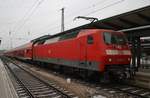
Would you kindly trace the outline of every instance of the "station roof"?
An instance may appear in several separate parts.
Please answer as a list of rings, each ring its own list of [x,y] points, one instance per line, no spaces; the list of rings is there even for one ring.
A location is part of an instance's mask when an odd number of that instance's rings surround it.
[[[112,17],[100,20],[97,21],[93,23],[83,25],[76,28],[71,29],[63,32],[64,33],[70,32],[76,30],[88,28],[96,28],[107,29],[111,29],[113,30],[127,32],[134,31],[146,29],[150,29],[150,6],[148,6],[138,9],[125,13],[119,15],[113,16]],[[60,32],[58,35],[61,34]]]
[[[134,28],[142,26],[150,25],[150,6],[148,6],[146,7],[132,11],[125,13],[115,16],[102,20],[99,21],[94,24],[100,26],[98,27],[103,27],[103,26],[107,28],[109,28],[115,30],[123,30],[131,28]]]

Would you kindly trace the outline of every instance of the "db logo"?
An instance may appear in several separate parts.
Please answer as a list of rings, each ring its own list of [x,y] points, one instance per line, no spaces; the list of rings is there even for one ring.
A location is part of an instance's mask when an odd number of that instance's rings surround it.
[[[48,53],[51,54],[53,52],[50,50],[48,50]]]
[[[119,49],[123,48],[119,45],[116,47]]]

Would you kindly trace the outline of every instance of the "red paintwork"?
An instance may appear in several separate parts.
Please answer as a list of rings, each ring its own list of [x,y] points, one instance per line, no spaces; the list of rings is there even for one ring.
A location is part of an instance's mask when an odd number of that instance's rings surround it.
[[[130,64],[130,60],[127,59],[131,58],[131,55],[107,55],[105,50],[108,49],[125,50],[129,50],[129,49],[128,45],[124,45],[120,46],[122,48],[117,48],[117,45],[106,45],[104,42],[103,36],[103,32],[115,32],[111,30],[96,29],[86,30],[81,30],[77,37],[76,38],[64,40],[49,44],[35,45],[33,48],[33,57],[41,58],[45,59],[50,58],[61,58],[66,60],[85,61],[93,61],[100,62],[99,69],[100,73],[101,72],[105,71],[105,66],[114,65],[121,65]],[[25,58],[32,58],[32,48],[31,50],[32,43],[29,43],[27,48],[20,48],[13,51],[14,52],[13,55],[17,56],[21,56]],[[92,35],[94,39],[94,43],[92,44],[87,44],[87,37],[88,35]],[[17,53],[23,52],[23,55],[17,55]],[[24,51],[28,49],[30,49],[30,52],[26,52]],[[111,62],[107,59],[111,58],[112,60]],[[11,54],[12,52],[12,51],[8,53]],[[124,33],[119,33],[122,34]]]
[[[99,66],[99,70],[102,71],[104,71],[105,65],[109,65],[118,64],[120,65],[125,64],[130,64],[130,62],[128,59],[132,55],[120,55],[110,56],[106,55],[105,50],[108,49],[116,49],[111,46],[112,45],[107,46],[104,42],[103,37],[103,32],[105,31],[109,32],[113,32],[115,31],[101,30],[83,30],[82,29],[76,38],[65,40],[54,43],[43,45],[38,45],[34,47],[34,56],[38,58],[60,58],[68,60],[83,61],[87,60],[88,61],[96,61],[101,63]],[[94,38],[94,44],[87,44],[87,37],[88,35],[92,35]],[[128,45],[124,46],[120,46],[123,48],[120,50],[129,50]],[[107,61],[109,60],[107,59],[112,58],[112,62]],[[117,59],[121,59],[120,58],[124,60],[122,61],[117,61]]]

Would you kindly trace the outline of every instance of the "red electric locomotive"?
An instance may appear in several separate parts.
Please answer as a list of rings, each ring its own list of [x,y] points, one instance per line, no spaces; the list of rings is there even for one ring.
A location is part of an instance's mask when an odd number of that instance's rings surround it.
[[[55,35],[50,38],[46,40],[36,41],[38,42],[33,45],[33,60],[38,61],[57,64],[67,67],[72,68],[78,68],[78,69],[91,71],[104,73],[104,72],[108,73],[107,72],[112,74],[117,77],[116,75],[121,78],[128,76],[128,69],[130,64],[131,54],[130,49],[129,49],[125,35],[123,33],[110,30],[94,29],[86,29],[84,30],[75,31],[59,35]]]
[[[120,79],[128,78],[130,74],[128,69],[129,69],[131,57],[131,53],[124,33],[111,30],[97,29],[83,29],[85,30],[80,30],[59,34],[54,35],[46,38],[47,39],[36,40],[38,41],[32,41],[32,49],[30,48],[30,57],[32,57],[32,60],[40,62],[51,63],[55,64],[55,66],[58,66],[64,70],[67,68],[71,68],[75,70],[81,70],[87,72],[93,72],[102,73],[105,75],[110,76],[114,76]],[[29,52],[25,52],[26,56]]]

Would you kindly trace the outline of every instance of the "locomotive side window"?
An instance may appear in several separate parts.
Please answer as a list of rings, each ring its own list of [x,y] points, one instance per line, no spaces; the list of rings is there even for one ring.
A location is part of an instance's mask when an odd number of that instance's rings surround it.
[[[89,35],[87,38],[87,43],[89,44],[93,44],[94,42],[93,36]]]
[[[78,35],[79,31],[76,31],[72,32],[61,35],[59,40],[64,40],[74,38]]]
[[[45,40],[41,40],[43,41],[39,41],[37,44],[39,45],[44,44]]]
[[[46,40],[44,44],[48,44],[58,42],[60,37],[56,37]]]
[[[104,40],[106,44],[111,44],[111,34],[107,32],[105,32],[104,35]]]

